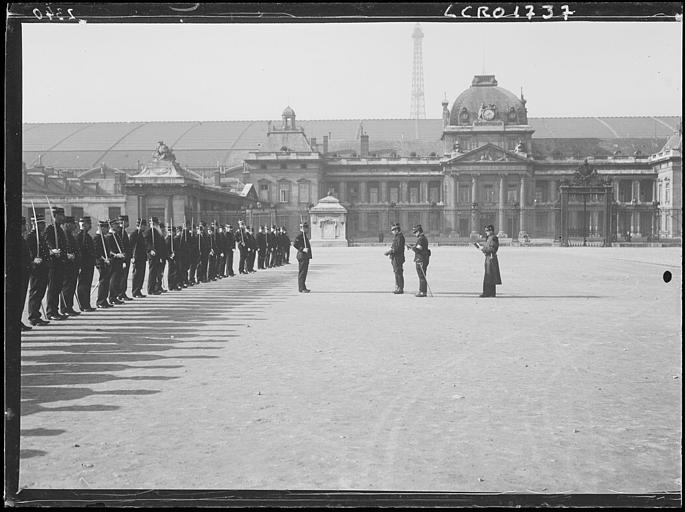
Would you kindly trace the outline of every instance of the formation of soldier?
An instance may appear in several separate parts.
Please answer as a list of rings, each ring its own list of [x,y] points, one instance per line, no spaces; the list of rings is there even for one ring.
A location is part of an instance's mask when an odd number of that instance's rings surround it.
[[[21,303],[25,303],[28,292],[28,319],[31,326],[41,326],[86,312],[110,308],[138,298],[180,290],[203,283],[234,276],[234,250],[238,250],[238,274],[256,273],[254,266],[256,259],[259,270],[289,264],[291,242],[286,229],[278,226],[260,226],[257,234],[241,220],[236,230],[229,224],[199,222],[198,226],[185,224],[164,226],[157,217],[137,220],[135,229],[129,229],[129,216],[99,221],[95,235],[91,236],[92,222],[90,217],[76,218],[65,216],[63,208],[53,206],[50,210],[52,223],[46,226],[45,215],[35,213],[31,220],[31,231],[27,234],[26,219],[22,217],[22,244],[23,280]],[[96,285],[98,289],[95,304],[91,299]],[[142,292],[147,273],[147,296]],[[99,275],[97,283],[93,284],[95,267]],[[21,329],[25,331],[33,328],[21,322]],[[131,296],[127,293],[131,275]],[[166,289],[162,280],[166,270],[166,278]],[[80,311],[74,308],[75,300]]]

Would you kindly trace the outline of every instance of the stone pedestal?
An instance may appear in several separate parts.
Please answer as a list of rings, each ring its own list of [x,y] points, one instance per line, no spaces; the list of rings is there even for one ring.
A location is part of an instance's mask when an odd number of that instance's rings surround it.
[[[346,236],[346,221],[347,211],[345,207],[341,205],[339,200],[330,194],[319,200],[317,204],[309,210],[310,220],[310,242],[313,247],[348,247],[348,242]]]

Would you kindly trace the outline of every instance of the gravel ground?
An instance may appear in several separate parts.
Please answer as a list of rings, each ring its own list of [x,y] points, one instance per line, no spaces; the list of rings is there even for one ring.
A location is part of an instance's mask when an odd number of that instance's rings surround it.
[[[312,294],[297,294],[297,263],[145,299],[38,328],[22,336],[21,488],[294,489],[397,490],[491,492],[589,493],[681,491],[682,354],[681,349],[681,249],[587,248],[502,248],[499,255],[503,282],[496,299],[480,299],[483,258],[474,248],[435,247],[427,275],[434,297],[415,298],[418,280],[412,263],[405,264],[406,295],[393,295],[393,271],[381,247],[315,249],[307,283]],[[661,278],[667,269],[674,277],[669,284]]]

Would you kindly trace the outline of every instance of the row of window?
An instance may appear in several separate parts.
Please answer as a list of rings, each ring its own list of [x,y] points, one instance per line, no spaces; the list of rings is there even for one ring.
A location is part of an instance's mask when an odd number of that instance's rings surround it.
[[[278,183],[276,190],[277,197],[276,202],[286,204],[291,202],[291,183],[286,181]],[[310,190],[311,186],[310,182],[302,182],[297,184],[297,191],[298,193],[297,202],[301,204],[306,204],[310,203]],[[258,186],[258,195],[260,200],[264,202],[272,202],[272,184],[268,182],[260,182]]]

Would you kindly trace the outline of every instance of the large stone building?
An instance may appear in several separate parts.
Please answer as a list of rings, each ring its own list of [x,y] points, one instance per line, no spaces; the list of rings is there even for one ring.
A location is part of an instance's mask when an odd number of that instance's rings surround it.
[[[493,75],[475,75],[471,84],[451,105],[445,99],[441,120],[353,120],[299,121],[291,107],[286,108],[278,122],[246,121],[179,123],[87,123],[72,125],[24,125],[25,183],[38,183],[38,170],[73,177],[72,182],[92,182],[104,189],[110,179],[112,194],[103,204],[116,200],[129,215],[149,216],[151,207],[158,213],[199,217],[226,212],[247,218],[253,224],[282,224],[293,230],[317,200],[331,191],[348,211],[347,238],[353,240],[376,239],[394,220],[407,227],[420,222],[434,239],[444,241],[467,240],[491,222],[504,239],[530,238],[553,241],[561,235],[560,186],[572,181],[579,168],[590,168],[611,185],[611,207],[591,197],[584,204],[573,200],[567,204],[568,236],[620,241],[680,238],[682,233],[681,162],[682,135],[680,117],[566,118],[529,118],[525,99],[499,87]],[[147,198],[154,190],[141,189],[152,141],[167,140],[193,183],[152,204]],[[82,194],[74,197],[74,204],[87,200]],[[192,192],[203,201],[189,199]],[[48,184],[59,180],[44,178]]]

